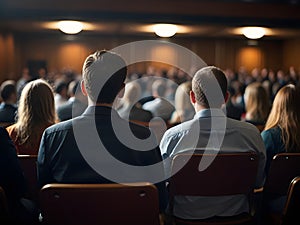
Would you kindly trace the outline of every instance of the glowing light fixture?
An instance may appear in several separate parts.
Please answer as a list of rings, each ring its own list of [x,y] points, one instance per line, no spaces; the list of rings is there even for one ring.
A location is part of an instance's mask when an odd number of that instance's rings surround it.
[[[172,24],[157,24],[153,26],[153,29],[156,35],[158,35],[160,37],[170,37],[175,35],[178,29],[178,27],[176,25]]]
[[[264,28],[260,27],[245,27],[241,29],[243,30],[242,31],[243,35],[250,39],[257,39],[262,38],[265,34],[266,32]]]
[[[76,34],[83,30],[83,24],[81,22],[77,21],[74,21],[68,20],[66,21],[62,21],[58,22],[58,28],[63,32],[67,34]]]

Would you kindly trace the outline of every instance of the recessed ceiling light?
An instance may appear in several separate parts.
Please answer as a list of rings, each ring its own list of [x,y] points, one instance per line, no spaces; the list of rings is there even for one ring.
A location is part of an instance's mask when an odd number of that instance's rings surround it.
[[[176,25],[172,24],[157,24],[153,26],[153,29],[156,35],[158,35],[160,37],[170,37],[175,35],[178,29],[178,27]]]
[[[257,39],[262,38],[265,34],[266,32],[264,28],[262,27],[245,27],[241,29],[243,30],[242,31],[243,35],[250,39]]]
[[[81,22],[77,21],[65,20],[67,21],[62,21],[58,22],[58,28],[63,32],[67,34],[76,34],[83,30],[83,24]]]

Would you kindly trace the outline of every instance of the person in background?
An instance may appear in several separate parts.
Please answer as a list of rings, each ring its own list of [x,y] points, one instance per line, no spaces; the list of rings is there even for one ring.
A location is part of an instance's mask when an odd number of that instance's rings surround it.
[[[258,188],[262,187],[264,182],[265,154],[265,147],[259,132],[256,127],[249,123],[227,118],[221,108],[228,98],[226,76],[222,70],[213,66],[208,66],[197,71],[192,80],[192,90],[190,93],[191,102],[195,109],[196,113],[193,119],[180,124],[169,129],[165,133],[160,143],[161,153],[164,159],[166,174],[170,175],[171,166],[170,161],[176,154],[195,149],[198,151],[208,151],[215,154],[222,153],[253,152],[257,153],[259,160],[259,164],[255,186]],[[228,196],[175,196],[173,206],[173,215],[183,219],[204,219],[216,216],[233,216],[250,211],[249,201],[248,196],[240,195],[232,195]],[[219,90],[219,94],[215,93]]]
[[[172,114],[175,109],[173,105],[167,100],[164,98],[166,89],[166,85],[164,80],[160,79],[158,79],[153,82],[152,87],[152,94],[155,100],[149,101],[143,104],[142,109],[150,111],[153,115],[155,117],[159,117],[165,121],[169,120]]]
[[[69,98],[67,102],[57,107],[57,114],[60,121],[64,121],[80,115],[83,113],[87,106],[87,100],[85,96],[84,97],[80,89],[80,81],[78,80],[74,80],[72,81],[71,81],[68,87]]]
[[[151,112],[147,110],[142,109],[142,108],[138,101],[141,97],[141,88],[138,82],[133,81],[126,84],[125,89],[124,95],[120,102],[121,106],[117,110],[120,115],[123,119],[126,119],[135,122],[150,122],[150,121],[153,117]]]
[[[53,91],[50,85],[45,81],[41,79],[37,79],[28,83],[22,91],[19,103],[17,115],[17,119],[16,123],[6,128],[16,147],[17,154],[22,154],[37,155],[39,147],[41,137],[44,130],[49,126],[57,122],[57,118],[55,109],[54,104],[54,96]]]
[[[6,127],[14,123],[15,123],[15,119],[17,108],[16,101],[17,103],[17,94],[15,82],[12,80],[6,80],[1,84],[0,91],[1,97],[3,101],[0,105],[0,122],[2,126]]]
[[[226,116],[229,118],[235,119],[240,121],[243,114],[244,110],[243,111],[242,107],[238,107],[237,105],[233,104],[233,97],[235,94],[235,89],[230,86],[228,88],[228,99],[225,105],[222,106],[224,112],[226,112]]]
[[[68,99],[68,86],[66,82],[62,81],[57,81],[55,85],[54,90],[55,95],[54,97],[55,103],[55,107],[56,109],[60,106],[66,103]]]
[[[266,123],[264,131],[261,133],[266,149],[267,156],[266,167],[266,174],[268,174],[271,162],[274,156],[279,153],[289,152],[294,153],[300,153],[300,104],[299,106],[300,92],[299,88],[292,84],[288,84],[281,88],[276,95],[272,106],[271,111]],[[273,196],[273,198],[266,200],[266,204],[265,209],[271,212],[276,212],[274,213],[282,212],[286,198],[286,196]]]
[[[251,123],[256,126],[259,130],[261,132],[264,128],[267,119],[270,111],[270,106],[269,97],[267,92],[260,82],[253,82],[246,87],[244,95],[245,109],[246,113],[243,119],[247,122]]]
[[[21,78],[17,81],[16,85],[17,93],[17,99],[19,100],[22,90],[26,84],[34,79],[30,72],[29,68],[25,67],[22,71]]]
[[[191,81],[187,81],[185,82],[180,84],[177,88],[175,92],[175,97],[174,102],[175,106],[175,110],[172,114],[171,118],[169,122],[170,125],[173,126],[191,119],[194,117],[195,111],[193,106],[190,101],[189,97],[189,93],[192,89],[192,85]]]

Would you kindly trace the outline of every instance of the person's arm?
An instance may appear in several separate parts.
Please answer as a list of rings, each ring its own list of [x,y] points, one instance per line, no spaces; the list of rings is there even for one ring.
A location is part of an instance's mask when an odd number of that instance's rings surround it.
[[[14,144],[5,128],[1,127],[0,128],[0,180],[0,184],[4,189],[9,198],[19,199],[25,195],[27,188],[25,178],[19,162]]]
[[[278,149],[279,149],[282,147],[276,144],[278,143],[275,143],[272,133],[270,130],[265,130],[267,131],[263,131],[261,134],[266,150],[266,157],[267,157],[266,161],[266,165],[265,169],[266,173],[267,174],[269,170],[271,162],[275,154],[279,152]],[[278,138],[280,138],[279,136]]]
[[[42,187],[46,184],[51,183],[53,179],[52,178],[47,160],[46,153],[47,155],[47,136],[46,131],[45,131],[42,136],[39,149],[37,161],[37,169],[38,183],[40,187]]]

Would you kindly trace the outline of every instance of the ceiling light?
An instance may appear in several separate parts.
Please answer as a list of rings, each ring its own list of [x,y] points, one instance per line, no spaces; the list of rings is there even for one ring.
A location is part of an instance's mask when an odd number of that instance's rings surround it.
[[[76,34],[83,30],[83,24],[81,22],[77,21],[72,21],[68,20],[70,21],[62,21],[58,22],[58,28],[63,32],[67,34]]]
[[[260,27],[244,27],[242,30],[243,35],[250,39],[257,39],[262,38],[265,34],[266,32],[264,28]]]
[[[158,35],[160,37],[170,37],[176,34],[176,33],[178,29],[178,27],[176,25],[172,24],[157,24],[153,26],[153,29],[156,35]]]

